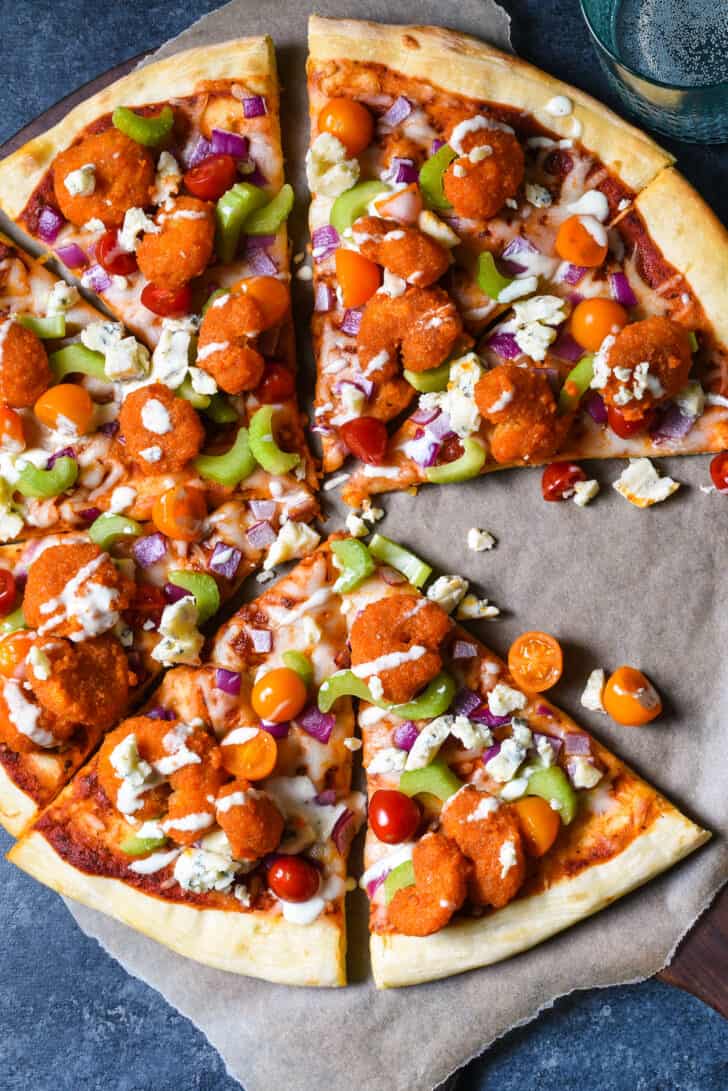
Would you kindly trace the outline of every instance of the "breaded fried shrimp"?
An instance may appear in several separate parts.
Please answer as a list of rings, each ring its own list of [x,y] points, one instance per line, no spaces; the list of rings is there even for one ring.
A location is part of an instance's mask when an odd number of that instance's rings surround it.
[[[97,770],[99,783],[110,802],[124,813],[130,814],[137,820],[142,821],[157,818],[164,812],[169,791],[168,787],[154,771],[154,763],[167,755],[162,738],[176,726],[175,721],[164,721],[141,715],[127,719],[117,728],[105,736],[98,755]],[[118,794],[123,790],[125,781],[118,770],[123,769],[119,756],[127,748],[123,745],[129,736],[135,736],[128,749],[138,761],[139,767],[138,780],[147,780],[148,788],[139,782],[133,794],[135,798],[128,800]]]
[[[492,798],[469,785],[461,790],[446,803],[441,816],[442,830],[472,862],[473,869],[469,882],[469,897],[475,904],[500,908],[513,899],[522,885],[525,877],[526,861],[520,824],[514,811],[507,805],[502,804],[493,809],[481,805]]]
[[[265,319],[260,306],[251,296],[240,291],[223,297],[208,308],[203,319],[199,334],[197,364],[214,377],[219,386],[228,394],[237,394],[256,388],[263,375],[265,360],[252,343],[265,327]]]
[[[24,613],[27,623],[45,637],[70,637],[74,642],[106,632],[116,623],[120,614],[129,604],[131,586],[106,554],[91,542],[71,542],[46,548],[30,565],[23,603]]]
[[[213,204],[190,197],[179,197],[165,204],[154,217],[161,231],[145,234],[137,247],[137,258],[140,269],[147,280],[166,290],[177,290],[203,272],[209,263],[213,253],[215,224]]]
[[[52,383],[52,374],[45,348],[37,335],[9,317],[0,320],[0,402],[14,408],[30,408]]]
[[[59,719],[96,728],[100,732],[106,730],[117,720],[127,703],[129,686],[129,670],[125,652],[116,637],[107,634],[78,643],[63,639],[37,640],[37,652],[42,658],[40,668],[26,668],[26,677],[40,705]]]
[[[450,265],[449,252],[434,239],[417,228],[372,216],[365,216],[356,221],[353,228],[354,239],[363,256],[383,266],[393,274],[419,287],[428,287],[444,275]]]
[[[112,126],[102,132],[87,135],[56,156],[53,165],[53,182],[56,201],[65,218],[76,226],[82,226],[91,219],[100,219],[107,228],[120,226],[128,209],[132,207],[146,207],[149,203],[154,183],[155,167],[153,156],[149,150]],[[69,176],[87,166],[93,167],[92,181],[86,188],[91,192],[78,194]]]
[[[648,410],[672,398],[686,385],[692,363],[692,354],[687,330],[681,325],[664,316],[654,316],[628,325],[616,334],[606,356],[610,370],[604,387],[600,389],[606,403],[616,407],[627,420],[641,419]]]
[[[120,430],[129,453],[144,474],[153,475],[175,472],[181,469],[198,455],[204,440],[204,429],[197,413],[189,402],[175,394],[163,383],[154,383],[135,390],[124,400],[119,416]]]
[[[485,127],[465,131],[459,139],[455,140],[458,156],[448,167],[443,177],[444,194],[458,216],[473,220],[487,220],[499,212],[506,200],[515,196],[524,177],[524,153],[515,134],[503,128]],[[470,119],[453,126],[449,138],[452,142],[456,132],[478,119]]]
[[[412,859],[415,876],[415,884],[401,889],[396,892],[388,907],[389,920],[397,931],[406,935],[423,936],[433,934],[447,925],[453,915],[462,905],[466,896],[469,865],[455,843],[438,832],[425,835],[414,847]]]
[[[502,364],[485,373],[475,386],[475,401],[482,416],[494,426],[489,438],[491,453],[496,461],[502,463],[518,460],[537,460],[547,458],[559,449],[571,424],[571,416],[558,414],[558,406],[546,374],[535,368],[524,368],[511,364]]]
[[[279,845],[284,827],[284,819],[274,801],[265,792],[252,788],[246,780],[235,780],[223,786],[216,799],[216,820],[227,836],[235,859],[255,860],[275,850]]]

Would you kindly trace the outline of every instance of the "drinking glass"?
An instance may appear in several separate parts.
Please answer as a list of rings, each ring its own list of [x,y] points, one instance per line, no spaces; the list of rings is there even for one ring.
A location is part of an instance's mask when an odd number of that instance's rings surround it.
[[[728,140],[728,3],[724,0],[580,0],[583,15],[596,45],[598,57],[612,85],[631,111],[646,125],[664,134],[690,142],[717,143]]]

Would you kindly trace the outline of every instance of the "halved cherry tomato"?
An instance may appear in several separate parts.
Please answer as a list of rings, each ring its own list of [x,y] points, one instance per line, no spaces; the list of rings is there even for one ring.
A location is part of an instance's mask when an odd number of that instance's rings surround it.
[[[607,411],[609,426],[615,434],[622,438],[630,438],[643,432],[646,430],[653,418],[654,414],[650,411],[635,419],[630,419],[626,418],[618,407],[609,404]]]
[[[189,285],[185,285],[178,289],[174,290],[162,288],[152,283],[148,283],[144,287],[141,294],[141,302],[151,312],[163,317],[188,313],[191,311],[192,299],[192,293]]]
[[[91,426],[94,414],[94,404],[87,390],[80,385],[69,383],[63,383],[47,389],[36,402],[33,411],[38,420],[52,430],[69,421],[79,435],[87,433]]]
[[[320,886],[320,874],[314,865],[301,856],[294,856],[278,855],[269,867],[267,876],[270,889],[280,898],[284,901],[297,903],[307,901],[315,896]]]
[[[254,781],[263,779],[270,775],[275,767],[278,753],[276,741],[268,731],[261,729],[254,736],[242,743],[221,746],[223,766],[236,777]]]
[[[341,291],[343,305],[348,308],[356,308],[362,306],[375,294],[382,282],[382,270],[379,265],[355,251],[341,248],[335,252],[336,275]]]
[[[515,802],[513,806],[517,814],[528,853],[534,857],[543,856],[552,846],[560,830],[561,822],[558,812],[553,809],[546,800],[535,796],[528,796]]]
[[[368,814],[370,826],[379,839],[388,844],[396,844],[409,840],[417,830],[421,817],[419,808],[415,800],[396,790],[379,789],[374,793],[369,804]]]
[[[19,631],[4,638],[0,643],[0,674],[7,678],[17,677],[35,639],[34,634],[24,631]]]
[[[635,668],[628,666],[620,666],[609,678],[603,691],[603,704],[608,714],[618,723],[624,726],[641,726],[654,720],[662,712],[662,702],[657,692],[644,674]]]
[[[204,492],[194,486],[176,485],[160,495],[155,502],[152,511],[152,520],[157,530],[168,537],[185,541],[196,541],[201,538],[207,513],[207,507]]]
[[[626,309],[616,301],[604,298],[592,298],[579,301],[572,314],[570,325],[572,336],[583,348],[591,352],[597,352],[605,338],[611,334],[615,334],[628,323],[628,315]]]
[[[438,464],[446,464],[455,461],[464,454],[464,450],[461,439],[456,435],[452,435],[445,438],[439,451],[438,460]]]
[[[201,200],[215,201],[233,185],[237,177],[237,166],[235,160],[231,155],[217,154],[208,157],[196,166],[187,171],[183,178],[184,184],[188,191]]]
[[[563,652],[558,642],[552,635],[539,631],[529,631],[518,637],[511,646],[508,653],[508,666],[518,685],[529,692],[540,693],[553,687],[560,679],[563,669]]]
[[[555,462],[545,467],[542,477],[542,493],[544,500],[554,502],[566,500],[574,494],[574,486],[576,482],[586,481],[586,473],[578,464],[570,462]]]
[[[0,569],[0,616],[3,617],[12,612],[15,604],[17,593],[16,583],[13,575],[8,569]]]
[[[270,404],[282,402],[292,397],[295,392],[295,377],[291,370],[282,364],[273,362],[266,366],[263,377],[255,392],[259,401],[264,404]]]
[[[279,723],[293,719],[302,711],[307,699],[306,686],[297,672],[287,667],[280,667],[268,672],[258,680],[252,690],[251,701],[253,708],[262,720]]]
[[[364,104],[345,98],[336,98],[330,100],[320,111],[318,119],[318,127],[320,131],[327,132],[341,141],[350,156],[357,156],[371,143],[374,132],[374,121],[371,113]]]
[[[112,229],[105,232],[96,245],[95,252],[95,257],[98,263],[109,273],[113,275],[127,276],[135,272],[138,267],[135,253],[122,250],[118,243],[118,234],[116,229]]]
[[[268,329],[279,324],[288,312],[290,305],[290,292],[287,284],[273,276],[257,276],[240,281],[240,287],[242,291],[251,296],[258,305],[263,315],[264,321],[264,329]]]
[[[574,215],[569,217],[561,223],[556,237],[555,246],[556,251],[559,256],[572,264],[587,267],[596,267],[602,264],[607,255],[608,249],[607,245],[599,243],[585,226],[580,215]]]
[[[710,470],[711,478],[716,489],[721,492],[728,492],[728,450],[715,456],[712,460],[710,466]]]
[[[0,408],[0,447],[8,451],[19,452],[25,449],[26,443],[22,417],[15,410],[3,404]]]
[[[364,462],[375,465],[382,463],[385,457],[388,441],[388,435],[386,427],[383,422],[373,417],[363,416],[345,422],[340,429],[342,439],[353,455]]]

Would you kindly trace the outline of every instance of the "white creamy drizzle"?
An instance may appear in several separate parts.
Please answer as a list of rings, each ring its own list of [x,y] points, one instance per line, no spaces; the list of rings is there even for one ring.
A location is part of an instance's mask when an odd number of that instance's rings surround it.
[[[358,677],[364,677],[384,671],[394,669],[406,663],[418,660],[426,654],[427,649],[420,645],[412,645],[408,651],[387,653],[369,662],[351,667],[352,673]]]
[[[384,877],[391,871],[401,864],[412,859],[413,850],[416,845],[413,841],[399,846],[392,852],[381,858],[365,870],[359,881],[359,886],[365,890],[370,883]]]
[[[343,880],[338,876],[330,876],[321,883],[318,893],[314,897],[304,902],[293,903],[278,899],[284,917],[288,922],[304,926],[312,924],[321,914],[324,910],[327,902],[343,895],[345,888]]]
[[[118,596],[118,590],[94,583],[91,578],[96,571],[108,558],[107,553],[102,553],[97,557],[84,565],[68,583],[59,596],[48,600],[40,606],[41,614],[54,614],[37,629],[39,634],[46,632],[65,619],[78,621],[81,631],[70,634],[70,639],[77,642],[104,633],[118,621],[120,615],[112,609],[113,602]],[[85,580],[89,581],[88,587],[81,591],[81,587]]]
[[[134,862],[129,865],[129,869],[134,872],[141,875],[149,875],[161,870],[174,861],[180,854],[182,850],[179,847],[165,852],[156,852],[145,858]]]
[[[206,828],[212,825],[214,821],[213,815],[206,812],[199,812],[184,815],[174,819],[171,818],[162,823],[162,828],[166,831],[173,829],[189,832],[195,832]]]
[[[215,353],[224,351],[231,346],[227,340],[223,342],[212,342],[199,349],[197,353],[197,361],[202,361]]]
[[[59,742],[50,732],[38,726],[41,714],[40,707],[27,700],[22,691],[20,682],[10,678],[5,684],[3,690],[3,696],[8,709],[8,715],[11,722],[18,731],[37,745],[45,749],[55,746]]]
[[[225,736],[222,740],[221,745],[240,745],[247,742],[259,734],[259,728],[255,727],[242,726],[234,729]]]

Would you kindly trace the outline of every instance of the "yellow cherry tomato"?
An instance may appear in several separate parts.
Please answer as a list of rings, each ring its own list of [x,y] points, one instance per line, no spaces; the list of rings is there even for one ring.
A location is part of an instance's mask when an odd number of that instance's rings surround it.
[[[17,676],[34,642],[35,636],[31,632],[21,631],[9,635],[0,642],[0,675],[6,678],[13,678]]]
[[[570,325],[572,336],[583,348],[590,352],[597,352],[606,337],[619,331],[628,323],[628,314],[624,307],[615,301],[604,298],[593,298],[580,301],[572,313]]]
[[[577,215],[573,215],[562,222],[559,228],[555,244],[556,251],[559,256],[572,264],[591,268],[601,265],[607,254],[607,245],[598,242],[584,224],[581,217]]]
[[[25,449],[26,443],[22,418],[18,412],[3,404],[0,408],[0,446],[5,450],[15,453]]]
[[[242,743],[221,746],[223,764],[226,770],[236,777],[248,780],[260,780],[270,775],[276,764],[278,751],[276,741],[268,731],[260,729],[253,737]]]
[[[329,101],[322,109],[318,118],[318,127],[320,131],[329,133],[341,141],[350,156],[358,156],[372,141],[374,130],[374,123],[372,115],[365,105],[347,98],[336,98]]]
[[[603,703],[608,714],[618,723],[625,726],[641,726],[654,720],[662,712],[662,703],[658,693],[644,674],[635,668],[628,666],[620,666],[609,678],[604,688]]]
[[[382,271],[379,265],[353,250],[337,249],[335,256],[336,277],[342,294],[343,305],[348,308],[362,307],[377,291],[382,281]]]
[[[508,653],[508,662],[509,668],[517,684],[527,691],[534,693],[542,692],[554,686],[560,678],[563,670],[563,653],[557,640],[547,633],[536,631],[529,631],[518,637],[511,646]]]
[[[263,315],[265,325],[263,329],[268,329],[279,324],[288,312],[290,305],[290,297],[289,288],[287,284],[272,276],[256,276],[240,281],[240,287],[242,291],[252,297],[259,307]]]
[[[207,509],[204,493],[197,487],[184,485],[176,485],[160,495],[155,502],[152,511],[152,520],[158,531],[168,537],[185,541],[198,541],[202,536]]]
[[[68,432],[68,421],[79,435],[87,433],[90,429],[94,414],[94,403],[85,388],[73,383],[64,383],[48,388],[34,404],[34,415],[48,428],[55,429],[62,425]]]
[[[251,700],[254,710],[261,719],[270,722],[279,723],[294,719],[303,709],[307,699],[306,686],[298,673],[290,668],[282,667],[270,671],[257,681],[252,691]]]
[[[515,802],[513,806],[517,814],[518,818],[529,855],[536,857],[543,856],[552,846],[560,830],[561,822],[558,812],[551,808],[547,801],[539,797],[528,796]]]

